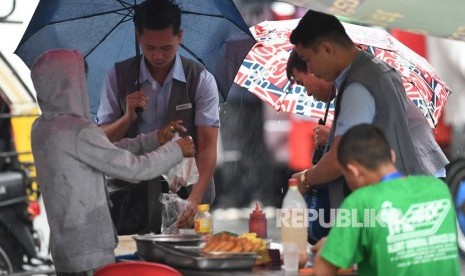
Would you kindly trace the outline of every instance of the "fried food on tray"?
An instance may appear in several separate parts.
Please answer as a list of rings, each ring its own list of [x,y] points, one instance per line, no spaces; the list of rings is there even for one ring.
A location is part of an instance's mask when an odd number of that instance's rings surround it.
[[[222,235],[225,234],[229,236],[233,236],[237,237],[238,235],[238,234],[233,232],[227,231],[222,231],[220,232],[219,232],[213,235],[214,236]]]
[[[243,236],[239,237],[229,235],[223,232],[219,235],[213,235],[210,239],[206,244],[202,250],[202,252],[206,253],[215,252],[229,252],[233,253],[246,252],[255,252],[259,250],[263,245],[264,241],[258,238],[251,239]]]

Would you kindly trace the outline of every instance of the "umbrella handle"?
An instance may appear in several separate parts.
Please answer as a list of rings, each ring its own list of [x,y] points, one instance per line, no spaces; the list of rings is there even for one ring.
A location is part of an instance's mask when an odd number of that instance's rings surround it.
[[[140,52],[140,48],[137,39],[137,35],[135,32],[135,43],[136,57],[136,61],[137,67],[136,65],[137,70],[136,79],[136,84],[137,90],[140,90],[141,86],[139,76],[140,78],[140,56],[141,58]],[[143,109],[140,107],[137,107],[135,110],[138,116],[138,119],[141,123],[142,121],[141,113],[143,112]]]
[[[327,118],[329,111],[330,103],[332,99],[335,94],[336,90],[335,86],[333,85],[331,89],[331,93],[326,104],[326,108],[324,118],[319,120],[319,124],[324,126],[327,120]]]
[[[136,85],[138,92],[141,88],[140,81],[140,57],[141,59],[140,49],[137,38],[137,33],[135,32],[135,40],[136,60],[137,69],[136,80]],[[135,111],[137,114],[137,121],[138,119],[137,128],[137,134],[140,134],[140,130],[142,122],[143,122],[142,113],[144,111],[143,108],[139,107],[136,107]]]

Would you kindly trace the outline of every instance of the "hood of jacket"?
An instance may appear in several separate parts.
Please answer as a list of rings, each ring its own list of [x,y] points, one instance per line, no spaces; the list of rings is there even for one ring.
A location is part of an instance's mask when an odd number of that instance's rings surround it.
[[[42,118],[51,119],[63,115],[68,115],[83,118],[90,121],[91,119],[88,97],[84,60],[81,54],[77,50],[56,49],[45,52],[38,58],[31,69],[31,76],[37,95],[38,103],[42,113]]]

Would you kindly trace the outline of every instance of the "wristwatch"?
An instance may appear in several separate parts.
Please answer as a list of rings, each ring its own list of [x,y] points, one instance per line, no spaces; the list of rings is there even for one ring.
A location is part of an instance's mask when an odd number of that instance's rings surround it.
[[[307,173],[307,169],[303,171],[300,175],[300,181],[303,186],[308,187],[306,173]]]

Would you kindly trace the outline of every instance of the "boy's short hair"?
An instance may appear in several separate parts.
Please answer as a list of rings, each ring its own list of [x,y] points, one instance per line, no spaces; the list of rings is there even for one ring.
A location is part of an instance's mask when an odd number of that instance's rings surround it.
[[[163,30],[172,27],[173,29],[173,34],[176,35],[180,32],[181,28],[181,11],[180,7],[171,0],[147,0],[136,7],[135,12],[134,19],[134,23],[136,31],[140,34],[142,34],[144,28],[151,30]]]
[[[349,47],[354,45],[352,41],[346,32],[342,24],[335,16],[311,10],[309,10],[299,22],[296,28],[292,32],[290,38],[290,42],[295,45],[300,44],[311,49],[316,50],[320,43],[324,40],[328,40],[345,47]]]
[[[389,144],[383,132],[378,127],[368,124],[360,124],[349,129],[341,138],[337,152],[337,156],[339,163],[346,168],[348,163],[353,161],[358,163],[369,170],[376,170],[380,165],[390,163],[392,162],[391,149]]]
[[[297,50],[293,49],[290,54],[287,63],[286,69],[287,77],[289,81],[293,82],[292,70],[295,69],[301,72],[307,72],[307,68],[306,63],[299,55],[296,51]]]

